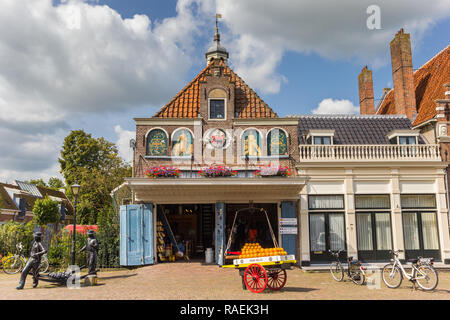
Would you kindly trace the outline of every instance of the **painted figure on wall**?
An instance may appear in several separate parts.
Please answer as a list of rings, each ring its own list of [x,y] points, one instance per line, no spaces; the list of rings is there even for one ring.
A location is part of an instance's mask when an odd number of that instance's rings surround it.
[[[286,134],[283,130],[277,129],[271,130],[268,136],[268,155],[286,155],[288,154],[287,147],[287,138]]]
[[[261,152],[259,144],[259,136],[258,132],[254,130],[250,130],[248,134],[244,137],[244,155],[253,156],[261,156]]]
[[[147,156],[166,156],[167,154],[167,136],[165,132],[164,131],[159,129],[156,129],[151,131],[148,135],[147,140],[147,153],[146,151]]]
[[[188,156],[192,155],[193,147],[193,141],[191,133],[187,130],[185,129],[181,129],[183,130],[179,130],[174,134],[173,139],[172,151],[172,155],[178,157],[184,156]]]

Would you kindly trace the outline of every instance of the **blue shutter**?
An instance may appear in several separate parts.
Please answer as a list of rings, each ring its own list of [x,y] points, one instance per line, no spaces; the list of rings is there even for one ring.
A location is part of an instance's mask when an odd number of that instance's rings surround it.
[[[225,250],[224,246],[225,242],[224,238],[225,236],[224,232],[225,222],[225,203],[216,203],[215,208],[215,260],[218,265],[223,265],[224,259],[224,250]]]
[[[153,233],[153,204],[144,204],[143,207],[143,220],[142,218],[143,224],[143,233],[142,231],[143,239],[143,263],[147,265],[148,264],[154,264],[154,251],[153,238],[154,240]]]
[[[282,237],[282,245],[287,254],[291,255],[295,255],[296,253],[296,240],[298,235],[292,234],[283,234]],[[281,217],[284,218],[296,218],[297,216],[295,210],[295,202],[289,201],[285,201],[281,203]]]
[[[149,204],[143,205],[122,205],[120,208],[120,265],[125,266],[134,266],[154,263],[153,236],[153,205]]]
[[[61,216],[60,221],[63,221],[65,219],[66,213],[66,209],[64,203],[61,203],[60,206],[60,212]]]
[[[20,198],[19,201],[19,205],[20,213],[19,213],[18,217],[23,218],[21,217],[25,217],[26,213],[26,199],[22,198]]]

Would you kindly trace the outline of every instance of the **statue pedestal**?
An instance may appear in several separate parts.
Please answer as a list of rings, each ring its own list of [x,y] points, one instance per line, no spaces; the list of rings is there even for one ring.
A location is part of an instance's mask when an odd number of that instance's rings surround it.
[[[89,275],[85,278],[84,283],[84,285],[87,286],[93,286],[97,285],[97,281],[98,277],[95,275]]]

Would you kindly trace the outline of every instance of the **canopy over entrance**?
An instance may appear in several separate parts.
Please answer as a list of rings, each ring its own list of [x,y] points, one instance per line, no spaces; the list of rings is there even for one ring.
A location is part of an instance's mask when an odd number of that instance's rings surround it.
[[[127,178],[126,182],[134,193],[135,201],[149,203],[155,202],[160,203],[208,203],[221,201],[226,202],[246,201],[251,200],[264,202],[278,200],[298,200],[300,192],[305,184],[305,179],[297,177],[272,177],[268,178],[163,178],[158,178],[154,179],[144,178]]]

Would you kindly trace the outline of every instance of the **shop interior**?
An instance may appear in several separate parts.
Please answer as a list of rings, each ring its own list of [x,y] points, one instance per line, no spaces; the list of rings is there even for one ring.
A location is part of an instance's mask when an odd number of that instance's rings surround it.
[[[159,207],[157,218],[157,252],[158,262],[170,262],[182,260],[205,259],[205,249],[210,248],[214,250],[215,204],[166,204]],[[241,210],[236,217],[233,237],[229,251],[240,251],[245,242],[257,242],[263,247],[274,247],[266,216],[259,208],[266,210],[272,229],[277,237],[278,231],[277,204],[265,204],[226,204],[225,246],[227,244],[234,219],[237,211],[252,206],[256,210]]]

